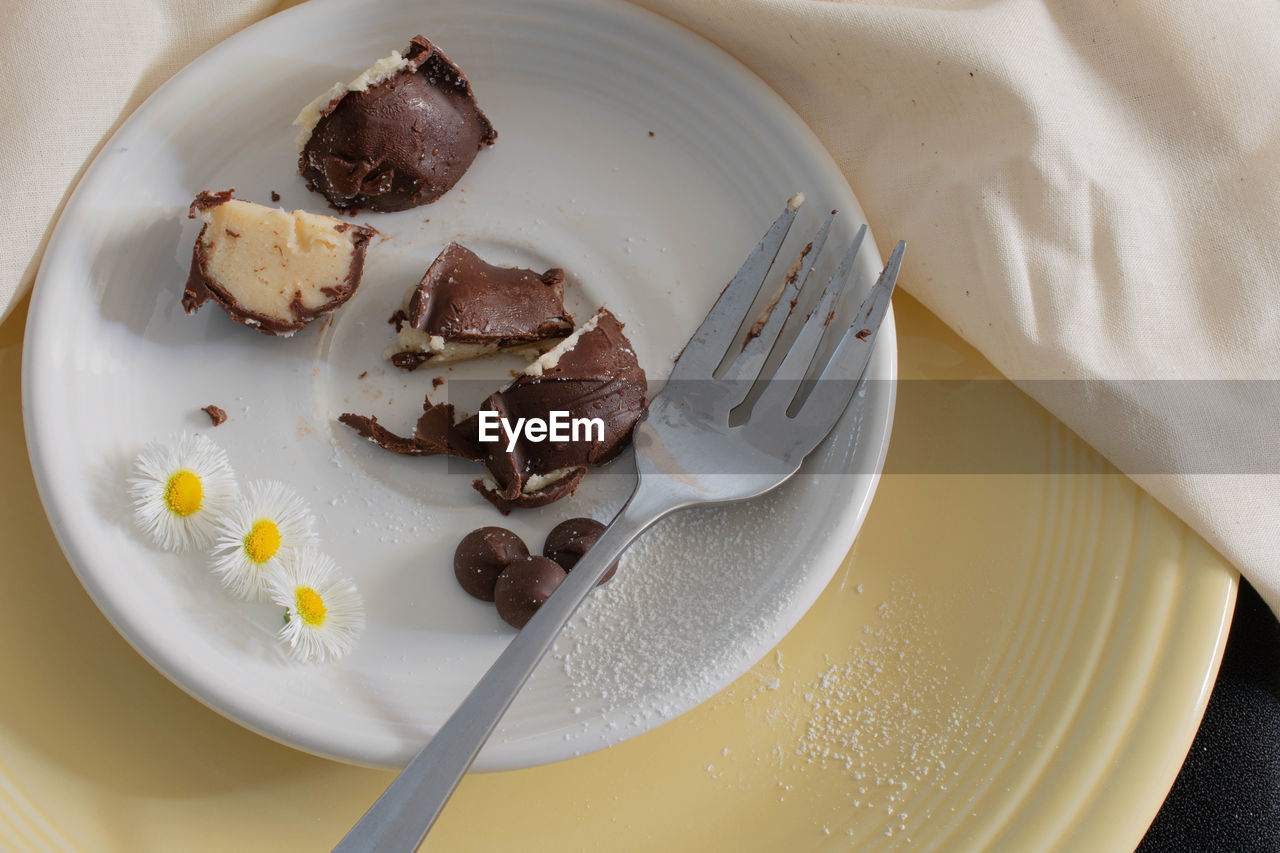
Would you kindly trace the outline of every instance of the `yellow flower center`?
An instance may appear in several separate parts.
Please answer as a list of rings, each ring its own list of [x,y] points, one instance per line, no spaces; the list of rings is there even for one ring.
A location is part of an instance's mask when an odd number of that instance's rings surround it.
[[[199,477],[191,471],[185,470],[179,470],[172,475],[167,482],[164,494],[165,505],[170,511],[179,516],[189,516],[201,510],[203,499],[203,488]]]
[[[253,524],[249,532],[244,538],[244,551],[251,561],[261,564],[267,562],[279,552],[281,537],[279,529],[275,522],[269,519],[260,519]]]
[[[319,626],[326,620],[327,608],[320,594],[310,587],[298,587],[295,595],[296,611],[306,624],[312,626]]]

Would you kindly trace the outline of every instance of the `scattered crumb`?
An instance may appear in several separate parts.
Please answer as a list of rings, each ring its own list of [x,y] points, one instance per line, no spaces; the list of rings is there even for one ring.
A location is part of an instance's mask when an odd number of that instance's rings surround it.
[[[227,421],[227,414],[223,409],[215,405],[211,404],[200,409],[209,416],[212,426],[216,427]]]
[[[359,374],[357,378],[358,380],[362,380],[367,377],[368,373],[367,369]]]
[[[282,199],[279,193],[273,190],[270,193],[271,201],[277,203]]]
[[[445,381],[443,377],[438,376],[433,378],[432,383],[432,388],[438,388],[442,386]]]
[[[648,131],[648,136],[651,137],[655,137],[655,132],[653,131]]]

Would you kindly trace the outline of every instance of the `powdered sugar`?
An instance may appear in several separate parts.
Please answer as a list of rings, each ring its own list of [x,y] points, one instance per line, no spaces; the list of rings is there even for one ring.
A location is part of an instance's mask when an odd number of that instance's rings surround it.
[[[960,776],[960,761],[995,736],[989,715],[963,693],[950,672],[947,651],[930,623],[929,610],[914,593],[894,584],[892,596],[879,604],[858,631],[858,639],[824,655],[816,673],[799,674],[815,661],[803,661],[791,671],[785,671],[780,650],[751,669],[758,686],[746,678],[716,702],[749,708],[757,727],[777,734],[777,743],[767,750],[724,750],[711,775],[729,787],[750,787],[745,765],[769,766],[778,785],[777,798],[785,801],[793,788],[839,792],[829,798],[831,810],[814,828],[825,835],[838,825],[860,850],[871,838],[908,840],[912,830],[931,818],[932,800]]]
[[[780,521],[777,506],[791,490],[787,488],[744,505],[686,510],[659,522],[624,557],[615,579],[594,592],[558,641],[554,654],[568,677],[573,704],[599,706],[606,718],[626,710],[633,722],[678,714],[702,700],[764,653],[779,637],[774,635],[778,614],[790,606],[808,565],[795,563],[791,572],[777,572],[781,552],[776,531]],[[724,536],[731,530],[732,547],[726,552]]]

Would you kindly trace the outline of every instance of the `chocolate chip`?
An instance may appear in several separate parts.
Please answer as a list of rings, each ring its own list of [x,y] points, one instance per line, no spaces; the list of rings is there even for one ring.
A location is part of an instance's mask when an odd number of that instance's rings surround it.
[[[495,584],[501,572],[512,562],[529,557],[528,548],[518,535],[504,528],[491,526],[477,529],[466,535],[456,548],[454,558],[454,570],[456,578],[464,591],[476,598],[485,601],[495,601]]]
[[[595,543],[606,527],[603,523],[587,517],[579,517],[566,520],[557,525],[548,535],[543,548],[543,554],[560,565],[567,572],[571,571],[581,558]],[[602,584],[611,579],[616,572],[619,563],[615,562],[598,582]]]
[[[562,582],[567,575],[559,564],[545,557],[529,556],[511,563],[499,574],[494,589],[494,600],[500,617],[513,627],[522,628]]]

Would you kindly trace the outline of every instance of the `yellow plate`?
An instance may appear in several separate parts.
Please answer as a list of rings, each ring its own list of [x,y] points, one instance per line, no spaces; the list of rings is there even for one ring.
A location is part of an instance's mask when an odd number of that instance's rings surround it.
[[[1199,538],[1031,401],[1009,387],[999,413],[1064,473],[1009,476],[887,474],[853,551],[817,604],[772,653],[720,695],[670,724],[603,752],[544,767],[468,777],[425,846],[428,850],[776,851],[786,849],[1131,850],[1158,809],[1190,745],[1216,674],[1234,602],[1238,575]],[[104,851],[328,850],[392,777],[303,755],[239,728],[186,696],[135,654],[93,606],[60,553],[40,507],[25,456],[18,397],[23,310],[0,328],[0,474],[8,488],[0,535],[6,547],[0,580],[0,849]],[[902,379],[995,378],[990,366],[909,297],[896,297]],[[901,406],[886,471],[927,456],[935,464],[966,443],[966,416],[926,417]]]

